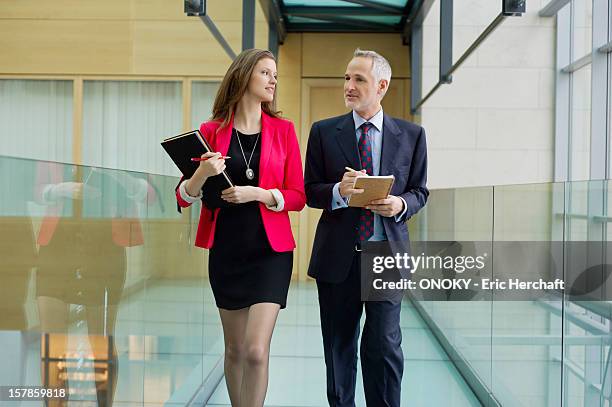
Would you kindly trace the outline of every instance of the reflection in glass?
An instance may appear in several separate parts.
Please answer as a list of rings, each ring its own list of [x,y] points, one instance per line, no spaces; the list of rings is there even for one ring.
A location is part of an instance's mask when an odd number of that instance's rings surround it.
[[[126,277],[126,248],[144,244],[136,204],[154,196],[145,180],[119,171],[79,167],[54,163],[40,162],[37,166],[35,199],[47,209],[41,224],[37,242],[39,246],[39,261],[36,279],[36,293],[42,338],[41,347],[41,372],[43,386],[66,388],[72,400],[96,400],[99,406],[111,406],[117,382],[118,366],[117,349],[113,338],[118,308]],[[65,405],[60,401],[50,401],[48,405]]]

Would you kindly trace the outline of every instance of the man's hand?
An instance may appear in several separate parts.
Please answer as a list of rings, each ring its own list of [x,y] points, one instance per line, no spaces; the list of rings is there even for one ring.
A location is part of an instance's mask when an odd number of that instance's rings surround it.
[[[339,192],[341,196],[345,198],[350,196],[353,194],[363,193],[365,191],[362,189],[352,189],[355,182],[355,178],[358,176],[367,176],[366,170],[363,169],[359,171],[349,171],[345,172],[343,177],[339,185]]]
[[[386,198],[372,201],[364,208],[372,210],[376,214],[386,217],[392,217],[402,212],[403,208],[403,200],[396,196],[390,195]]]
[[[250,202],[253,201],[259,201],[261,196],[261,188],[252,186],[236,186],[223,190],[222,193],[221,198],[228,202],[237,204]]]

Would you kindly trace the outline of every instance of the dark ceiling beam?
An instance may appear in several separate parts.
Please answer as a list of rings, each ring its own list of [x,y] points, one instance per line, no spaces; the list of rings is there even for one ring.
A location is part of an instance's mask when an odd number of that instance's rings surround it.
[[[409,43],[413,25],[421,25],[429,12],[435,0],[417,0],[413,6],[411,12],[406,21],[403,28],[402,38],[404,39],[404,43]]]
[[[319,15],[323,15],[327,14],[332,15],[355,16],[403,16],[408,14],[404,14],[404,10],[398,10],[398,12],[389,13],[390,12],[368,7],[320,7],[298,6],[292,6],[290,7],[284,7],[285,14],[293,16],[308,17],[314,14]]]
[[[287,29],[283,15],[283,12],[279,0],[259,0],[261,6],[265,16],[268,22],[275,25],[279,43],[283,44],[287,33]]]
[[[418,4],[420,0],[407,0],[405,5],[403,14],[401,18],[400,23],[401,27],[404,28],[408,20],[413,13],[415,8]]]
[[[403,8],[386,5],[367,0],[340,0],[349,3],[357,4],[362,6],[380,10],[381,11],[386,11],[387,13],[402,14],[403,12]]]

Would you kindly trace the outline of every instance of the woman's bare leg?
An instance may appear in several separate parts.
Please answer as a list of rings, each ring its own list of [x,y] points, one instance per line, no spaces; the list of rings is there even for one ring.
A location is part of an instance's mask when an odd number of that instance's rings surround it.
[[[219,309],[223,329],[225,349],[224,362],[224,370],[227,387],[232,406],[239,406],[241,388],[243,377],[243,369],[245,357],[245,337],[249,312],[249,308],[244,308],[239,310],[231,310]]]
[[[267,390],[268,382],[269,354],[272,335],[280,307],[280,305],[272,303],[260,303],[250,306],[248,313],[248,319],[246,328],[245,345],[246,354],[240,396],[240,407],[259,407],[263,406]]]

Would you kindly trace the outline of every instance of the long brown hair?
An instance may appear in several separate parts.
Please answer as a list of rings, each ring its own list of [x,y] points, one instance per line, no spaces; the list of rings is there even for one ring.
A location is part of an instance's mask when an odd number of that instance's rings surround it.
[[[232,63],[225,75],[217,92],[212,111],[212,120],[222,122],[220,129],[226,127],[232,118],[238,103],[245,93],[248,87],[249,81],[256,64],[262,59],[269,58],[276,61],[273,54],[270,51],[258,49],[249,49],[240,53]],[[272,102],[263,102],[261,105],[263,111],[273,117],[280,117],[281,112],[276,110],[276,90]]]

